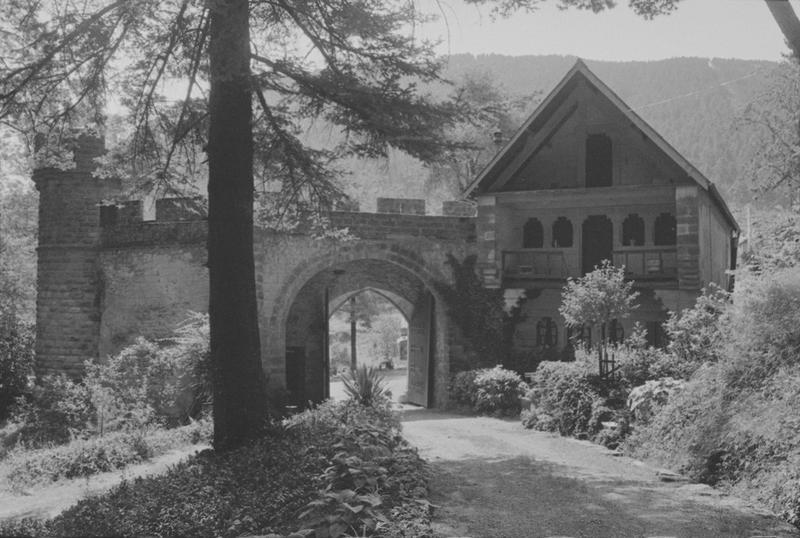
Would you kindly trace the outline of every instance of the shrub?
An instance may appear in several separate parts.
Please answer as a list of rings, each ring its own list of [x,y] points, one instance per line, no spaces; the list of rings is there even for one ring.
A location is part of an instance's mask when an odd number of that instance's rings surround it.
[[[635,347],[627,345],[623,345],[615,348],[613,352],[615,358],[619,383],[626,388],[630,388],[642,385],[647,381],[669,377],[677,379],[688,379],[702,363],[683,360],[677,356],[664,350],[651,347]]]
[[[384,378],[379,369],[371,366],[362,365],[353,370],[351,369],[344,373],[341,378],[344,388],[345,394],[351,399],[365,406],[371,406],[383,403],[390,398],[390,394]]]
[[[520,399],[525,393],[527,386],[517,373],[504,369],[500,365],[490,368],[460,372],[453,377],[449,387],[449,397],[451,402],[468,408],[473,412],[481,414],[503,415],[512,416],[520,413]]]
[[[628,397],[627,405],[637,422],[641,424],[648,422],[669,400],[673,395],[685,387],[685,382],[668,377],[656,380],[650,380],[641,385],[632,389]]]
[[[190,417],[197,417],[210,393],[207,378],[208,347],[205,317],[195,317],[180,327],[174,338],[162,341],[160,345],[142,338],[102,363],[87,362],[84,383],[89,390],[97,416],[97,426],[99,431],[137,428],[155,421],[172,424],[187,423]]]
[[[27,394],[20,400],[14,420],[22,424],[18,434],[19,442],[27,446],[38,447],[53,443],[60,444],[74,438],[88,435],[94,416],[88,391],[85,386],[74,382],[63,374],[43,376],[39,383],[30,388]]]
[[[668,351],[672,354],[683,371],[681,377],[687,378],[701,365],[705,362],[714,362],[718,360],[722,342],[722,334],[721,329],[730,306],[730,294],[715,285],[711,284],[703,290],[693,307],[685,309],[678,313],[670,313],[664,327],[669,338]]]
[[[626,442],[626,448],[636,456],[647,457],[681,471],[693,479],[730,488],[736,493],[759,500],[794,523],[800,523],[800,441],[797,411],[800,406],[800,365],[796,362],[800,351],[800,271],[796,269],[771,274],[769,279],[738,278],[734,302],[721,329],[723,345],[718,353],[717,362],[709,362],[697,369],[682,391],[672,395],[664,407],[647,423],[639,425]]]
[[[111,433],[103,436],[86,439],[77,439],[64,445],[33,450],[12,450],[4,464],[9,470],[5,478],[13,487],[21,487],[50,482],[65,478],[82,477],[121,468],[133,463],[137,463],[177,447],[209,440],[211,436],[211,420],[201,420],[186,426],[170,430],[142,430]]]
[[[338,536],[337,529],[346,531],[348,522],[360,527],[368,518],[357,515],[373,514],[380,525],[379,535],[394,538],[430,535],[428,507],[425,503],[426,483],[422,460],[397,435],[398,421],[385,408],[365,407],[353,401],[325,403],[291,418],[286,429],[275,428],[269,436],[242,448],[225,453],[204,452],[173,467],[164,475],[123,483],[106,494],[83,500],[43,526],[44,530],[30,526],[41,536],[168,536],[229,537],[278,533],[285,535],[298,529],[298,514],[310,509],[304,527],[312,527],[314,515],[325,514],[331,516],[318,526],[330,532],[316,535]],[[9,525],[0,524],[0,536],[8,533]],[[376,482],[380,491],[371,491]]]
[[[153,423],[173,425],[189,423],[190,419],[198,417],[210,393],[207,372],[208,346],[206,317],[198,315],[192,318],[177,330],[175,337],[157,344],[141,338],[104,363],[89,361],[85,362],[85,374],[81,383],[76,383],[64,376],[45,376],[21,398],[14,420],[22,425],[17,434],[20,442],[33,447],[64,443],[76,437],[85,437],[91,434],[130,429],[136,430]]]
[[[475,379],[477,375],[477,370],[466,370],[468,371],[459,372],[453,376],[448,388],[449,400],[452,403],[469,408],[470,410],[474,407],[477,390],[475,383]]]
[[[534,375],[530,389],[526,396],[531,402],[531,407],[523,418],[523,423],[526,427],[549,431],[556,431],[563,435],[573,435],[582,436],[594,433],[591,423],[595,402],[601,398],[588,373],[588,365],[581,362],[566,363],[558,362],[542,362]]]
[[[33,327],[20,321],[13,315],[0,313],[0,422],[6,420],[11,414],[13,405],[17,398],[22,395],[28,384],[28,379],[33,373],[34,351],[34,332]]]
[[[515,372],[503,369],[500,365],[490,369],[482,369],[477,371],[474,381],[476,389],[475,396],[474,410],[479,413],[505,415],[511,416],[520,414],[520,399],[525,393],[528,387],[526,383]]]
[[[757,387],[783,366],[794,363],[800,353],[800,268],[776,273],[769,278],[747,282],[737,297],[726,334],[727,347],[725,352],[731,365],[727,372],[729,385],[739,388]]]

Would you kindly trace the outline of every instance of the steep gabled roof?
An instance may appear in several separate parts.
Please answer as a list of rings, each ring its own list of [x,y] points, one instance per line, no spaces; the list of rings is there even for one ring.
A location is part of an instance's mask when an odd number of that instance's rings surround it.
[[[481,193],[489,192],[501,173],[521,151],[525,151],[527,135],[538,133],[557,112],[581,79],[603,95],[638,129],[647,137],[669,158],[703,189],[708,192],[723,214],[735,230],[739,228],[730,210],[713,183],[675,149],[656,131],[627,105],[622,99],[592,72],[582,60],[578,59],[574,65],[506,144],[483,169],[464,191],[465,197],[474,192]],[[571,112],[567,111],[564,118],[556,124],[556,129],[567,119]],[[550,138],[551,133],[543,133],[543,142]]]

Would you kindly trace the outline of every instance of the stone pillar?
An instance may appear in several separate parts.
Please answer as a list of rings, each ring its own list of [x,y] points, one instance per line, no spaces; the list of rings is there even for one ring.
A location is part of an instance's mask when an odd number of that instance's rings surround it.
[[[499,288],[501,284],[501,268],[502,260],[498,259],[500,255],[497,251],[496,230],[496,198],[492,196],[481,196],[478,201],[477,230],[478,258],[477,266],[485,287],[490,288]]]
[[[94,158],[104,153],[104,140],[93,136],[79,135],[71,144],[74,155],[75,167],[69,170],[42,168],[33,171],[33,180],[39,193],[39,214],[37,295],[36,374],[40,375],[63,372],[73,377],[81,377],[84,360],[97,357],[102,293],[102,284],[99,272],[98,257],[100,234],[100,202],[119,193],[119,182],[92,177]]]
[[[699,260],[700,255],[699,240],[699,193],[697,185],[676,186],[677,259],[679,287],[686,289],[699,289],[701,285],[701,280]]]

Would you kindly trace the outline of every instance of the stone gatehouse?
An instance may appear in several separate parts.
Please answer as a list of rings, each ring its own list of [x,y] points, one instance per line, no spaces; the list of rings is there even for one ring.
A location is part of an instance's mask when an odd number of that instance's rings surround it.
[[[451,358],[462,352],[461,338],[437,289],[453,282],[447,256],[462,260],[474,254],[484,286],[504,289],[507,300],[525,295],[524,318],[514,332],[514,349],[543,358],[570,347],[575,337],[592,340],[591,329],[569,330],[557,312],[565,279],[580,277],[605,259],[624,267],[640,293],[640,307],[631,319],[614,322],[611,338],[622,338],[636,321],[645,323],[652,345],[662,344],[661,325],[668,313],[690,306],[706,284],[730,287],[737,254],[738,226],[716,187],[579,61],[466,189],[477,202],[476,218],[471,203],[445,202],[442,216],[426,216],[424,200],[379,199],[378,213],[334,212],[329,217],[334,228],[347,228],[354,241],[322,240],[305,233],[256,232],[255,250],[263,367],[272,386],[288,388],[300,402],[321,400],[327,393],[328,317],[348,298],[366,289],[378,291],[395,304],[409,322],[409,400],[424,406],[445,403]],[[84,359],[112,354],[137,336],[164,337],[192,311],[207,311],[206,222],[177,199],[158,200],[155,220],[144,221],[141,201],[101,208],[102,202],[119,196],[119,183],[92,177],[93,158],[103,153],[102,141],[84,136],[76,146],[74,170],[42,169],[33,173],[40,196],[40,211],[36,354],[39,373],[62,371],[79,376]]]
[[[323,400],[327,392],[327,318],[350,296],[368,289],[381,292],[403,313],[409,323],[409,400],[424,406],[445,402],[450,354],[458,350],[456,331],[450,321],[436,286],[451,282],[452,275],[445,263],[449,254],[460,260],[476,252],[475,222],[472,205],[446,201],[442,216],[426,216],[424,200],[378,199],[378,213],[331,212],[331,227],[348,229],[350,240],[318,239],[306,233],[281,233],[261,230],[256,233],[255,250],[263,368],[272,386],[288,388],[298,402]],[[141,201],[102,206],[120,194],[118,182],[92,177],[93,158],[103,153],[103,142],[83,136],[74,150],[76,166],[73,170],[38,169],[33,176],[40,195],[40,217],[37,316],[37,373],[65,372],[79,377],[85,359],[113,354],[139,336],[165,337],[193,311],[205,313],[209,304],[206,243],[207,223],[200,214],[186,209],[185,199],[157,200],[155,220],[144,221]]]

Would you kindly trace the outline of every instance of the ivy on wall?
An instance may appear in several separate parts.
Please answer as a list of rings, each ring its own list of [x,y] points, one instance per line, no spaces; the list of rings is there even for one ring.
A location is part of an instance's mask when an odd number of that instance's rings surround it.
[[[475,269],[477,258],[474,254],[461,261],[448,254],[447,264],[451,269],[453,276],[453,285],[440,283],[438,290],[445,302],[449,317],[453,320],[461,333],[465,347],[463,356],[451,357],[451,373],[478,368],[491,367],[500,364],[506,365],[511,358],[514,328],[523,318],[519,302],[506,312],[503,289],[489,289],[484,287]]]

